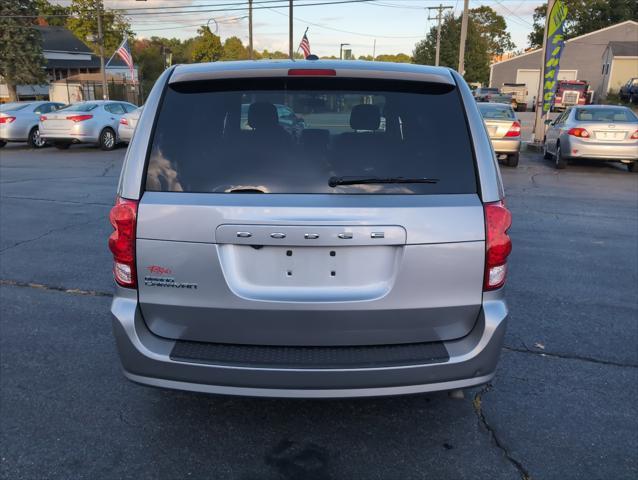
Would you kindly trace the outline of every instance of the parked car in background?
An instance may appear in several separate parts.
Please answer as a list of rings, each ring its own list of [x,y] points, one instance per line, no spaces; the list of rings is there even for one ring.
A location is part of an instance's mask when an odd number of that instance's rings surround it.
[[[492,103],[505,104],[510,106],[515,111],[517,110],[518,104],[512,93],[498,93],[500,94],[491,95],[487,102]]]
[[[132,112],[128,113],[121,117],[119,122],[118,129],[118,136],[120,141],[124,143],[129,143],[132,137],[143,108],[144,107],[139,107]]]
[[[544,141],[544,155],[546,159],[555,159],[556,168],[561,169],[566,167],[569,160],[575,158],[585,158],[603,161],[619,161],[627,165],[628,171],[634,171],[638,155],[638,116],[628,108],[620,106],[591,105],[580,107],[572,107],[568,109],[553,121],[549,122]]]
[[[507,233],[511,221],[498,168],[483,121],[464,78],[448,68],[378,62],[300,60],[177,65],[165,71],[151,90],[128,150],[110,219],[115,230],[109,239],[116,288],[111,308],[114,332],[125,376],[140,384],[220,394],[316,398],[391,395],[464,388],[486,383],[494,376],[506,326],[507,310],[503,289],[511,243]],[[307,111],[319,97],[324,101],[321,127],[303,128],[298,139],[281,125],[277,105]],[[382,113],[386,131],[380,132]]]
[[[619,96],[622,101],[630,102],[638,105],[638,76],[630,79],[620,88],[619,92]]]
[[[527,110],[527,102],[528,90],[526,84],[522,83],[503,83],[501,90],[501,94],[510,94],[516,102],[510,102],[515,110],[523,112]]]
[[[121,117],[137,109],[135,105],[126,102],[116,101],[83,101],[50,113],[41,115],[39,124],[40,136],[60,149],[65,149],[74,143],[90,143],[97,144],[104,150],[113,150],[119,142],[117,131]]]
[[[479,102],[488,102],[492,96],[500,94],[499,88],[491,87],[478,87],[473,92],[474,98]]]
[[[486,103],[477,103],[490,137],[495,152],[499,160],[505,160],[506,165],[513,167],[517,166],[519,162],[521,143],[521,126],[512,107],[508,104]]]
[[[0,104],[0,148],[4,147],[8,142],[27,142],[30,147],[35,148],[40,148],[45,146],[46,142],[42,139],[39,129],[39,118],[41,114],[46,114],[59,109],[65,105],[63,103],[46,101],[30,101],[26,102],[16,102]]]
[[[553,110],[559,111],[571,106],[580,105],[586,105],[591,103],[593,92],[589,92],[589,85],[587,81],[569,80],[560,80],[558,83],[553,105]]]

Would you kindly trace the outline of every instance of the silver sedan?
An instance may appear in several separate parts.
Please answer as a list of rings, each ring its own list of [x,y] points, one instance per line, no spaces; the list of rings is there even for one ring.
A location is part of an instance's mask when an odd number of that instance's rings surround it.
[[[47,114],[64,106],[64,104],[58,102],[42,101],[31,101],[27,102],[13,102],[0,105],[0,148],[4,147],[8,142],[27,142],[31,148],[40,148],[45,146],[46,142],[41,138],[39,130],[39,117],[43,114]]]
[[[120,119],[118,127],[118,135],[121,142],[125,143],[129,143],[132,137],[141,114],[143,107],[140,107],[132,112],[126,114]]]
[[[629,171],[634,171],[638,156],[638,118],[628,107],[603,105],[589,105],[569,108],[553,121],[547,121],[548,127],[545,135],[544,148],[544,155],[546,159],[554,159],[556,168],[560,169],[565,168],[570,159],[583,158],[605,161],[619,161],[627,165]]]
[[[60,149],[66,149],[73,143],[91,143],[98,144],[104,150],[111,150],[116,147],[119,141],[117,132],[120,119],[127,113],[134,111],[137,107],[127,102],[113,101],[87,101],[74,104],[49,114],[40,116],[40,135]]]
[[[478,103],[477,105],[482,116],[485,124],[495,152],[498,158],[504,160],[508,166],[515,167],[518,165],[521,145],[521,126],[512,107],[508,104],[492,103]]]

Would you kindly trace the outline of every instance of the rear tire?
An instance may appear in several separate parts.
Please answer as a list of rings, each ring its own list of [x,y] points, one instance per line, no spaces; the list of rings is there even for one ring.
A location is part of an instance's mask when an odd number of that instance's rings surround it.
[[[510,167],[517,167],[519,162],[519,158],[520,154],[516,153],[517,154],[511,154],[507,156],[506,165]]]
[[[30,148],[39,149],[45,147],[46,143],[40,136],[39,131],[39,127],[35,126],[30,130],[27,142]]]
[[[108,128],[104,128],[100,134],[99,141],[99,145],[102,150],[107,151],[113,150],[116,146],[116,134],[111,128],[107,127]]]
[[[556,169],[565,169],[567,165],[567,159],[563,156],[562,149],[559,142],[556,148],[555,163]]]
[[[635,170],[636,162],[632,162],[627,164],[627,168],[629,172],[634,172]]]
[[[54,144],[55,148],[59,149],[60,150],[64,150],[69,149],[69,148],[71,144],[67,142],[55,142]]]

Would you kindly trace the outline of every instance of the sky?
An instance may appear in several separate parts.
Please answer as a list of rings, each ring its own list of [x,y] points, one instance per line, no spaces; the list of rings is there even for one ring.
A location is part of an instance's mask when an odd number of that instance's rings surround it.
[[[411,54],[415,45],[437,21],[428,19],[428,15],[433,16],[437,13],[426,9],[441,4],[453,7],[455,14],[459,16],[463,8],[463,0],[378,0],[372,2],[315,6],[301,6],[305,3],[333,2],[339,0],[295,0],[294,19],[294,36],[296,46],[307,27],[312,53],[319,55],[339,55],[340,43],[349,43],[354,55],[391,54],[402,53]],[[175,10],[149,10],[143,15],[132,15],[128,17],[137,37],[165,36],[185,39],[196,35],[198,26],[209,22],[210,28],[224,39],[231,36],[238,36],[246,45],[248,41],[248,29],[247,10],[221,10],[225,8],[238,8],[227,4],[239,4],[241,0],[104,0],[105,8],[139,8],[167,6],[179,6],[189,10],[217,10],[221,11],[177,14]],[[470,0],[470,9],[482,5],[488,5],[505,17],[508,29],[518,51],[528,47],[527,36],[532,28],[532,15],[534,8],[544,2],[536,0]],[[283,8],[255,9],[253,19],[254,44],[257,49],[288,51],[288,8]],[[260,6],[283,5],[288,1],[270,2]],[[71,0],[60,0],[55,3],[69,4]],[[253,0],[256,6],[263,0]]]

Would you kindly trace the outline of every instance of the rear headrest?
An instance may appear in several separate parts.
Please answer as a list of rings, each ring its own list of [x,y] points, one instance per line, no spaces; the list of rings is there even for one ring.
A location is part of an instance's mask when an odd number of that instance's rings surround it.
[[[249,126],[254,129],[272,128],[278,125],[278,116],[276,107],[272,104],[267,102],[255,102],[249,106],[247,121]]]
[[[593,115],[590,113],[582,113],[580,116],[580,120],[591,120],[593,119]]]
[[[377,130],[380,125],[380,110],[377,105],[365,104],[360,104],[353,107],[350,117],[350,127],[354,130]]]

